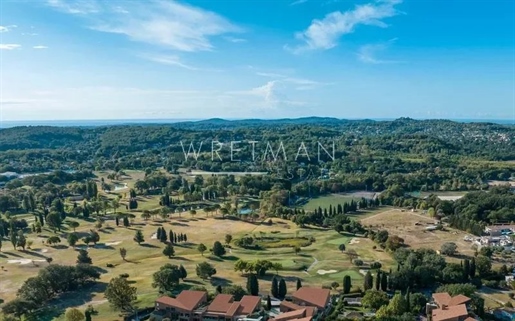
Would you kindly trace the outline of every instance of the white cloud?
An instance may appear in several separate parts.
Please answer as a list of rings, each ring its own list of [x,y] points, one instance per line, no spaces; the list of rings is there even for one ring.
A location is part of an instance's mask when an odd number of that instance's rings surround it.
[[[0,44],[0,50],[12,50],[17,49],[21,47],[21,45],[17,44]]]
[[[276,73],[256,72],[256,75],[264,77],[273,78],[277,78],[273,82],[280,83],[285,83],[289,85],[293,85],[295,90],[309,90],[328,84],[320,82],[302,78],[291,77],[284,75]]]
[[[186,64],[181,61],[180,57],[172,55],[142,55],[141,57],[148,60],[158,63],[168,65],[177,66],[185,69],[192,70],[200,70],[197,68]]]
[[[382,19],[398,15],[400,12],[394,8],[398,4],[403,0],[381,0],[375,2],[356,6],[351,10],[345,12],[337,11],[328,14],[321,20],[317,19],[313,20],[310,26],[305,30],[296,34],[295,37],[305,43],[290,50],[296,53],[300,53],[306,50],[330,49],[336,46],[340,37],[346,34],[352,33],[358,25],[369,25],[384,28],[388,25],[382,21]]]
[[[38,46],[33,46],[33,49],[48,49],[48,47],[43,45],[36,45]]]
[[[228,37],[224,37],[224,39],[230,42],[236,43],[240,43],[247,42],[247,40],[242,38],[238,38],[227,36]]]
[[[13,25],[3,26],[0,25],[0,33],[8,32],[12,30],[12,29],[17,27],[17,25]]]
[[[84,15],[93,13],[97,13],[100,11],[100,7],[96,1],[86,0],[47,0],[47,4],[52,7],[63,12],[71,14],[77,14]]]
[[[375,64],[399,63],[401,61],[388,60],[384,60],[377,57],[378,54],[384,51],[393,43],[398,39],[395,38],[383,43],[373,44],[369,44],[361,46],[357,54],[358,60],[364,63]]]
[[[223,17],[213,12],[196,7],[174,1],[155,0],[147,1],[118,1],[114,7],[111,2],[96,0],[48,0],[50,6],[71,14],[84,14],[88,20],[92,29],[104,32],[125,35],[131,40],[150,44],[176,50],[189,52],[200,51],[208,51],[214,49],[210,38],[226,34],[242,32],[242,30]]]
[[[23,36],[36,36],[39,34],[35,33],[22,33]]]

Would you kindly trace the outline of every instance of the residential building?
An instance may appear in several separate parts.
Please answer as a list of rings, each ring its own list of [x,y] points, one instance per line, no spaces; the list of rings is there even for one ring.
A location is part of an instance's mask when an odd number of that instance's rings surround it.
[[[292,302],[300,306],[308,306],[315,307],[319,310],[324,312],[330,308],[330,290],[328,289],[317,288],[305,287],[300,287],[296,292],[292,294]]]
[[[445,292],[443,293],[434,293],[432,296],[432,302],[428,304],[427,309],[432,317],[432,321],[464,321],[469,318],[468,305],[470,303],[471,299],[463,295],[459,295],[452,297],[447,293]]]
[[[223,294],[218,294],[203,314],[202,320],[207,321],[235,321],[246,318],[250,316],[261,308],[261,300],[259,297],[246,295],[239,301],[235,301],[233,295]]]
[[[168,317],[174,320],[187,321],[200,321],[202,316],[194,311],[207,303],[207,293],[203,291],[194,291],[184,290],[175,299],[167,296],[162,296],[155,301],[155,308],[161,318]]]

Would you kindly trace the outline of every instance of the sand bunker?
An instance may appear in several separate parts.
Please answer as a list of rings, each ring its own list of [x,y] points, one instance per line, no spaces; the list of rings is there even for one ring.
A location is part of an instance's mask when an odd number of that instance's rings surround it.
[[[153,233],[155,234],[152,234],[151,239],[157,239],[157,233]]]
[[[319,270],[318,269],[317,274],[322,275],[334,273],[338,272],[335,270]]]
[[[19,264],[23,265],[30,264],[37,262],[46,262],[46,260],[40,260],[22,259],[15,259],[11,260],[8,260],[7,263],[12,264]]]
[[[117,241],[115,242],[110,242],[104,244],[107,246],[113,246],[121,244],[121,241]]]
[[[48,251],[48,249],[36,249],[33,251],[43,253],[47,253]]]
[[[352,238],[349,243],[350,245],[359,243],[360,241],[356,238]]]

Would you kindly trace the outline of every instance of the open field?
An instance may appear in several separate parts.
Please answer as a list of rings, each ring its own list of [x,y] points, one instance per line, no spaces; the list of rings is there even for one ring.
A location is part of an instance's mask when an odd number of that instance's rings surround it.
[[[361,192],[344,193],[338,194],[333,194],[310,199],[307,203],[303,205],[304,209],[309,211],[313,211],[319,207],[323,208],[327,208],[331,205],[334,207],[340,204],[340,205],[346,202],[353,200],[357,201],[364,197],[365,198],[373,198],[375,193],[363,191]]]
[[[195,219],[188,215],[162,222],[150,220],[146,222],[137,217],[131,227],[116,227],[114,220],[106,219],[103,227],[99,232],[101,241],[95,246],[91,246],[88,250],[94,265],[104,270],[98,285],[79,294],[67,295],[59,301],[59,306],[63,308],[74,306],[83,308],[92,303],[100,313],[94,320],[115,320],[119,318],[117,312],[111,310],[103,295],[103,291],[110,279],[124,273],[129,273],[129,278],[138,289],[138,303],[139,307],[150,306],[159,293],[151,286],[153,273],[166,263],[183,264],[188,272],[188,276],[181,286],[182,290],[195,285],[203,285],[212,290],[218,285],[236,284],[245,286],[245,278],[233,269],[234,263],[237,259],[253,260],[258,258],[267,259],[283,264],[283,270],[278,273],[287,279],[289,291],[294,292],[296,278],[300,278],[304,285],[320,286],[335,281],[341,283],[344,275],[348,273],[356,286],[361,286],[362,278],[358,271],[338,249],[338,244],[345,243],[348,249],[355,249],[365,262],[380,260],[385,266],[392,265],[392,259],[385,253],[372,250],[373,243],[367,239],[359,238],[357,243],[350,244],[351,237],[340,235],[334,231],[315,228],[299,228],[291,222],[273,218],[273,225],[254,224],[236,220],[207,217],[199,213]],[[65,245],[66,234],[72,231],[65,229],[57,233],[64,242],[55,247],[47,246],[44,242],[45,238],[54,233],[45,228],[41,235],[27,234],[27,239],[34,242],[31,248],[24,252],[13,250],[10,244],[4,244],[3,250],[0,254],[0,265],[4,267],[0,272],[0,297],[7,301],[14,298],[17,290],[27,278],[35,275],[41,267],[46,266],[45,258],[50,256],[53,260],[52,264],[74,265],[78,251]],[[223,242],[225,234],[231,234],[235,240],[244,235],[253,235],[256,239],[268,237],[278,239],[276,243],[284,239],[284,247],[279,246],[258,251],[242,249],[233,246],[223,259],[212,257],[207,251],[203,256],[196,250],[198,243],[204,243],[209,249],[216,240]],[[175,245],[176,256],[170,259],[161,254],[165,244],[150,238],[160,225],[175,232],[187,234],[189,242]],[[211,280],[203,281],[195,275],[195,265],[203,261],[207,261],[213,264],[218,272]],[[290,243],[304,237],[315,237],[315,242],[302,248],[300,254],[295,254]],[[94,223],[80,219],[68,218],[80,222],[77,233],[82,236],[92,229]],[[271,278],[275,271],[269,271],[269,275],[260,280],[260,289],[264,292],[269,291]],[[136,230],[142,230],[146,242],[140,246],[132,240]],[[121,247],[127,248],[127,261],[123,261],[118,252]],[[333,270],[336,272],[322,275],[316,272],[320,270]],[[64,310],[60,309],[55,320],[64,320],[62,314]],[[107,263],[113,264],[115,268],[106,268]],[[80,241],[78,247],[86,248]],[[15,263],[11,260],[22,260]]]
[[[405,244],[413,248],[431,248],[439,251],[442,244],[448,242],[453,242],[457,244],[459,253],[468,256],[472,256],[474,252],[471,248],[471,243],[463,240],[464,236],[469,234],[462,231],[446,228],[445,231],[426,231],[426,227],[435,224],[435,220],[425,215],[416,212],[406,211],[402,211],[398,209],[390,209],[378,214],[361,219],[361,224],[374,228],[387,230],[392,235],[397,235],[405,240]]]

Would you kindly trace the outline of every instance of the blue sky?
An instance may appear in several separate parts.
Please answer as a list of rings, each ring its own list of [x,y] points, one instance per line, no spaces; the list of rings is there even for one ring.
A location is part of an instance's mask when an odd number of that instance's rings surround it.
[[[9,120],[130,119],[165,118],[265,118],[319,116],[346,118],[394,118],[398,117],[431,118],[515,119],[515,1],[509,0],[261,0],[195,0],[189,1],[147,0],[4,0],[0,2],[0,50],[1,60],[0,87],[1,119]]]

